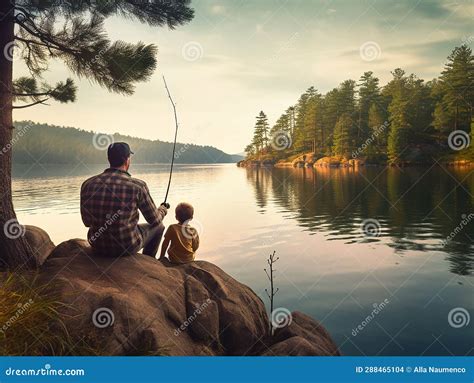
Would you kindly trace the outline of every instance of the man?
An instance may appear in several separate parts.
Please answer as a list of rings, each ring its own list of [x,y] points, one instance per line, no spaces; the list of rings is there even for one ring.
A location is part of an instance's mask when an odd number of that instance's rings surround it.
[[[164,228],[162,221],[166,215],[169,205],[163,203],[158,209],[155,205],[145,182],[131,177],[128,171],[133,153],[127,143],[119,142],[110,145],[108,149],[108,159],[110,167],[102,173],[87,180],[83,184],[81,190],[81,215],[85,226],[89,228],[88,235],[88,240],[93,249],[100,254],[118,256],[134,254],[143,248],[143,254],[155,257],[163,234]],[[138,224],[140,210],[148,224]]]

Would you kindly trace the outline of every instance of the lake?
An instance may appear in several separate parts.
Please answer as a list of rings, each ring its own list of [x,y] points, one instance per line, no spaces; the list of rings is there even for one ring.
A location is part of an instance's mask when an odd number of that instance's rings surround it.
[[[268,255],[275,250],[278,256],[275,285],[280,289],[275,298],[275,307],[302,311],[320,321],[328,330],[345,355],[474,355],[474,330],[470,316],[474,315],[474,169],[417,168],[309,169],[245,169],[227,165],[178,165],[175,170],[169,200],[173,208],[178,202],[187,201],[195,206],[195,225],[201,233],[201,246],[196,258],[215,263],[241,282],[249,285],[269,305],[265,293],[268,282],[264,270]],[[15,166],[14,171],[14,202],[21,223],[40,226],[48,232],[56,244],[67,239],[87,237],[79,214],[79,194],[81,182],[104,169],[100,166],[80,165],[76,167],[36,165],[32,166]],[[133,175],[146,181],[156,202],[161,202],[166,188],[168,165],[136,165],[130,170]],[[164,224],[174,223],[174,214],[169,214]]]

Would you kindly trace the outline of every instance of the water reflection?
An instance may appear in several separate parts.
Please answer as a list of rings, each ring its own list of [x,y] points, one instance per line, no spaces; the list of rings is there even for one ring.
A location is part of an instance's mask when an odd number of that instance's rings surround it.
[[[263,271],[268,254],[275,249],[280,258],[277,269],[276,283],[280,290],[276,298],[276,305],[291,310],[300,310],[317,319],[327,328],[345,355],[472,355],[474,338],[472,327],[452,328],[448,322],[448,314],[453,308],[462,307],[474,316],[472,275],[474,222],[463,228],[444,247],[442,243],[459,225],[463,215],[473,211],[474,175],[471,169],[448,172],[441,168],[423,169],[392,169],[370,168],[358,170],[349,169],[243,169],[230,165],[181,165],[176,168],[171,188],[170,203],[187,201],[195,205],[195,217],[204,228],[197,257],[214,263],[243,283],[247,284],[266,302],[267,279]],[[17,167],[13,184],[14,202],[21,222],[40,226],[48,232],[56,243],[72,238],[85,238],[86,232],[79,215],[79,188],[84,179],[104,169],[79,164],[76,168],[55,166]],[[156,202],[163,197],[168,179],[169,165],[136,165],[131,170],[133,175],[146,181]],[[387,307],[360,333],[355,336],[351,332],[373,309],[373,304],[389,300]],[[368,218],[377,219],[380,224],[380,236],[366,237],[361,229],[361,223]],[[165,224],[174,223],[173,214],[168,214]]]
[[[441,167],[423,168],[380,168],[374,167],[357,169],[332,169],[328,168],[306,169],[271,169],[267,168],[253,169],[246,169],[247,182],[253,187],[257,204],[261,213],[265,213],[267,205],[271,202],[279,206],[289,219],[296,220],[301,227],[310,232],[324,232],[328,240],[341,240],[348,244],[364,242],[383,242],[401,256],[411,250],[430,252],[444,252],[449,263],[451,272],[460,275],[469,275],[473,273],[474,251],[473,243],[474,233],[474,221],[464,226],[460,223],[473,215],[474,175],[472,169],[463,169],[449,170]],[[361,223],[367,219],[376,219],[380,224],[379,236],[368,237],[361,228]],[[444,242],[452,233],[456,233],[450,241]]]

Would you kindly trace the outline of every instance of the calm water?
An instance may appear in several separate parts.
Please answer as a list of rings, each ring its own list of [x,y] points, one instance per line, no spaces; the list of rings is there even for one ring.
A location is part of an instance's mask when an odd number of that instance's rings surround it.
[[[249,285],[267,302],[264,290],[267,285],[264,269],[268,254],[275,249],[280,258],[276,266],[278,292],[275,305],[292,310],[300,310],[323,322],[345,355],[474,355],[474,318],[466,325],[467,319],[474,316],[474,220],[464,225],[474,211],[474,170],[446,170],[439,167],[407,170],[370,168],[358,171],[342,169],[323,170],[301,169],[240,169],[232,165],[178,166],[173,180],[170,202],[190,201],[195,207],[196,226],[202,229],[198,258],[215,263],[239,280]],[[86,233],[79,216],[79,190],[83,179],[102,170],[102,168],[81,166],[76,168],[34,166],[14,169],[14,200],[21,222],[40,226],[47,230],[56,243],[75,237],[85,238]],[[133,175],[147,181],[156,202],[160,202],[166,186],[167,165],[143,166],[131,168]],[[367,236],[360,225],[368,219],[377,220],[379,225],[373,236]],[[382,304],[377,314],[373,306]],[[171,214],[165,223],[174,222]],[[442,241],[453,233],[447,244]]]

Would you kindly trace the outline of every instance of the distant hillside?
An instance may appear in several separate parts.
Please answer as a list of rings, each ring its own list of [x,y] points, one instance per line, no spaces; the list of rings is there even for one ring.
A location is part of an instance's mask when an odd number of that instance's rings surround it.
[[[112,135],[99,134],[70,127],[61,127],[45,124],[34,123],[30,121],[19,121],[14,123],[16,128],[12,142],[13,146],[13,163],[22,164],[36,163],[61,164],[77,163],[80,161],[91,164],[103,164],[106,154],[105,150],[110,142],[127,141],[135,153],[134,158],[134,163],[166,163],[171,160],[172,152],[172,143],[156,140],[150,140],[116,134]],[[176,147],[175,163],[229,163],[236,162],[242,158],[238,156],[228,154],[214,147],[178,143]]]

